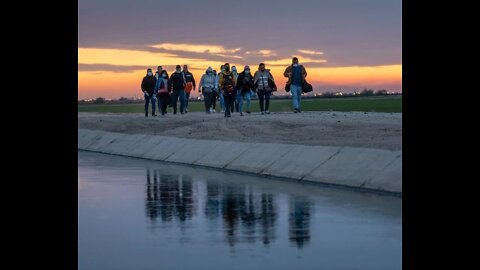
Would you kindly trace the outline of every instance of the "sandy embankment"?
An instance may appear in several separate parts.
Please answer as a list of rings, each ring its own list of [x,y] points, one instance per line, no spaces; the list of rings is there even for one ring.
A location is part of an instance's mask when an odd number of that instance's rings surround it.
[[[164,116],[150,117],[146,118],[141,114],[120,114],[78,113],[78,129],[99,130],[132,134],[147,134],[167,136],[182,138],[216,140],[226,140],[244,142],[260,142],[328,146],[345,146],[382,149],[401,151],[402,147],[402,113],[329,112],[302,112],[301,114],[285,113],[272,113],[268,115],[262,115],[255,113],[241,117],[236,113],[230,118],[224,118],[222,113],[208,115],[204,113],[190,113],[182,115],[169,113]]]

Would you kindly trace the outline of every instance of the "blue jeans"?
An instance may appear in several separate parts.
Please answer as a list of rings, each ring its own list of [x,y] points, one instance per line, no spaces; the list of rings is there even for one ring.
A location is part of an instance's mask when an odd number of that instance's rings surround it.
[[[185,91],[185,108],[188,109],[188,105],[190,94],[191,93],[186,93]]]
[[[157,100],[153,99],[153,95],[148,95],[150,96],[144,95],[145,101],[145,116],[148,116],[148,112],[149,104],[150,102],[152,105],[152,115],[156,114],[155,113],[156,103],[155,105],[156,101]]]
[[[251,110],[250,109],[251,97],[250,92],[243,93],[242,95],[241,91],[237,96],[239,101],[239,112],[243,112],[243,101],[245,98],[247,107],[247,112]]]
[[[240,108],[239,107],[241,96],[240,98],[241,94],[241,89],[236,89],[235,105],[235,108],[236,112],[241,112]]]
[[[177,102],[179,99],[180,103],[180,112],[183,113],[184,113],[185,105],[185,92],[182,88],[181,90],[175,90],[173,91],[172,100],[174,113],[178,112],[177,111]]]
[[[269,106],[270,98],[271,91],[259,90],[258,90],[257,94],[259,98],[259,100],[260,108],[261,112],[267,111],[269,110]]]
[[[224,97],[223,94],[220,93],[219,96],[219,100],[221,108],[221,110],[225,111],[226,108],[225,103]]]
[[[291,84],[290,86],[290,90],[292,95],[292,103],[293,109],[297,109],[300,110],[300,104],[301,100],[302,88],[301,86]]]

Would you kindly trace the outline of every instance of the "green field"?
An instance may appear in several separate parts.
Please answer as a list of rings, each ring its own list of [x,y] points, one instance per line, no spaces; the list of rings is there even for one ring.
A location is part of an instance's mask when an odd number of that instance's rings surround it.
[[[373,97],[334,98],[310,99],[304,99],[301,103],[301,107],[302,111],[351,111],[374,112],[402,112],[402,96],[375,96]],[[99,112],[122,113],[144,113],[144,103],[140,104],[110,104],[88,105],[78,105],[78,112]],[[271,112],[292,112],[291,98],[287,100],[271,100],[269,108]],[[189,101],[189,112],[204,112],[204,107],[203,101]],[[258,100],[252,100],[251,109],[252,112],[259,112],[259,107]],[[219,103],[217,100],[217,113],[219,110]],[[179,109],[179,102],[176,108]],[[244,102],[244,112],[246,106]]]

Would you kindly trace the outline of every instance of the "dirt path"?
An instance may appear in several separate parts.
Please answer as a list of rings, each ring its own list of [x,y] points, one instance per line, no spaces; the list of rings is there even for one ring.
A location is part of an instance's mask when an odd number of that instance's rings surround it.
[[[402,113],[329,112],[302,112],[301,114],[285,113],[272,113],[268,115],[262,115],[255,113],[241,117],[235,112],[231,118],[224,118],[222,113],[208,115],[204,113],[190,113],[182,115],[169,113],[164,116],[151,117],[145,118],[142,114],[78,113],[78,128],[100,130],[133,134],[138,133],[201,139],[221,139],[234,141],[284,143],[314,145],[346,146],[401,150],[402,146]]]

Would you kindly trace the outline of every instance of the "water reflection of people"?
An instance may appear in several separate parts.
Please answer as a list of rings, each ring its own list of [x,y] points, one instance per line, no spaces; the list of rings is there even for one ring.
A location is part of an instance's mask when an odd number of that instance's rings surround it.
[[[239,205],[238,201],[240,198],[238,193],[239,191],[230,186],[225,187],[225,188],[222,200],[222,212],[224,223],[224,231],[226,235],[227,241],[232,247],[238,240],[237,231],[238,227],[239,213]]]
[[[257,214],[255,212],[255,206],[252,187],[250,185],[248,192],[246,195],[246,199],[242,201],[240,205],[241,211],[241,219],[245,236],[246,241],[251,242],[255,242],[255,227],[257,218]]]
[[[224,228],[226,239],[230,246],[234,246],[238,241],[255,242],[256,238],[256,226],[260,226],[259,235],[265,245],[270,244],[275,238],[274,228],[276,224],[277,213],[276,212],[276,206],[274,200],[274,195],[270,194],[261,194],[260,198],[255,198],[251,189],[247,192],[244,188],[227,186],[223,188],[221,204]],[[241,232],[238,228],[242,228]]]
[[[206,186],[207,192],[206,197],[205,216],[210,220],[215,220],[219,217],[220,213],[220,185],[217,183],[207,183],[207,188]]]
[[[278,215],[277,204],[274,194],[264,192],[255,194],[253,186],[248,186],[224,184],[213,181],[206,184],[206,196],[204,213],[206,218],[214,223],[221,220],[226,242],[232,247],[239,242],[246,242],[253,243],[259,239],[267,248],[276,238],[275,231]],[[161,218],[162,222],[170,222],[178,220],[181,224],[193,217],[195,207],[193,197],[193,182],[191,177],[183,175],[174,175],[162,174],[156,170],[147,170],[146,207],[146,214],[154,224],[156,218]],[[301,249],[310,239],[310,214],[311,202],[304,198],[295,197],[290,199],[289,222],[289,240]]]
[[[296,197],[296,198],[291,199],[290,207],[289,220],[289,238],[291,242],[295,244],[298,248],[302,248],[310,239],[310,208],[311,202],[305,199]]]
[[[265,245],[269,245],[271,241],[275,239],[274,230],[277,213],[276,215],[276,208],[274,202],[274,198],[272,194],[262,194],[261,203],[261,212],[259,218],[261,226],[262,232],[262,240]]]
[[[159,215],[162,221],[166,222],[171,221],[175,218],[179,220],[182,223],[193,216],[193,208],[194,210],[193,200],[192,181],[190,176],[160,174],[157,170],[150,171],[152,170],[147,169],[146,210],[147,217],[154,223]]]
[[[147,189],[146,194],[147,192],[146,203],[146,213],[147,217],[149,217],[152,222],[155,222],[157,217],[159,214],[159,210],[157,202],[158,202],[158,197],[157,192],[154,191],[158,188],[157,176],[156,178],[156,173],[154,170],[153,181],[151,178],[151,170],[147,169],[146,171],[147,183]]]

